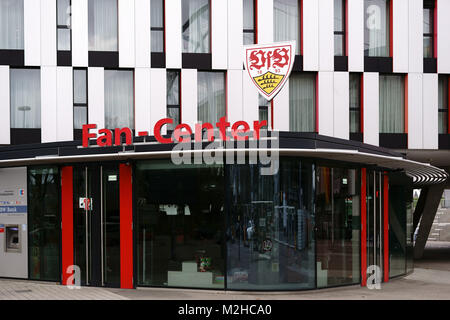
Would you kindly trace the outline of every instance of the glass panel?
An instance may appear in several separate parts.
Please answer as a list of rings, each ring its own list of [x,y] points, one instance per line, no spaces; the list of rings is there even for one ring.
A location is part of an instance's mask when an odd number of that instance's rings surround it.
[[[335,34],[334,37],[334,48],[335,50],[334,55],[337,56],[343,56],[344,54],[344,35]]]
[[[169,132],[174,131],[177,125],[180,124],[180,109],[178,108],[167,108],[167,117],[173,119],[174,121],[172,125],[168,125],[167,128],[167,129]]]
[[[133,71],[104,70],[105,92],[105,127],[110,129],[127,127],[133,129],[134,129],[134,78]]]
[[[267,107],[259,107],[259,121],[267,121],[267,125],[269,122],[269,118],[268,111],[269,111]],[[265,126],[261,128],[267,129],[268,127],[269,126]]]
[[[224,244],[224,170],[222,166],[182,165],[174,165],[167,161],[143,161],[137,163],[136,185],[137,207],[137,234],[138,284],[143,285],[178,287],[196,287],[224,289],[224,282],[225,251]]]
[[[380,116],[379,123],[380,133],[404,133],[404,97],[405,93],[404,88],[404,77],[400,75],[399,76],[385,75],[380,75],[379,79],[380,105]]]
[[[86,70],[74,69],[73,72],[74,80],[73,78],[74,84],[73,82],[74,88],[74,103],[85,104],[87,103],[87,74]]]
[[[390,53],[390,48],[389,5],[389,0],[365,0],[365,40],[365,56],[384,57],[388,57]]]
[[[290,78],[289,85],[290,88],[289,93],[290,120],[290,131],[299,132],[315,132],[316,110],[316,96],[315,98],[316,75],[307,73],[293,73]]]
[[[71,3],[70,5],[71,0],[58,0],[57,5],[57,24],[60,26],[70,26],[71,24]]]
[[[167,104],[170,105],[179,105],[180,103],[179,99],[180,95],[179,87],[180,83],[180,77],[179,79],[180,72],[176,71],[168,71],[167,74]]]
[[[226,116],[225,103],[225,75],[221,72],[198,72],[198,121],[204,123],[208,122],[214,125],[218,122],[220,118]]]
[[[344,9],[345,4],[344,3],[345,0],[334,0],[334,31],[344,31],[345,29]]]
[[[89,42],[89,51],[118,51],[118,23],[117,0],[89,0],[88,16]]]
[[[151,26],[152,28],[156,27],[163,28],[164,26],[164,19],[163,15],[164,11],[164,1],[162,0],[151,0]]]
[[[0,49],[11,49],[24,50],[24,0],[0,0]]]
[[[40,69],[10,69],[10,73],[11,121],[11,128],[41,128],[41,97],[40,74]]]
[[[260,165],[233,165],[227,166],[227,177],[229,212],[229,225],[227,247],[227,284],[229,289],[242,290],[268,290],[305,289],[315,287],[315,258],[313,192],[313,163],[290,159],[281,159],[279,174],[271,176],[260,176]]]
[[[87,124],[88,123],[87,118],[88,117],[87,112],[87,107],[74,107],[74,129],[82,129],[83,125]]]
[[[60,219],[59,196],[59,186],[58,169],[53,167],[46,168],[30,168],[28,172],[28,212],[29,244],[29,274],[31,279],[36,280],[59,281],[60,275],[59,261],[60,257]]]
[[[424,46],[424,58],[433,58],[433,38],[431,37],[424,36],[423,42]]]
[[[62,28],[58,29],[58,51],[70,51],[71,49],[71,33],[70,29],[60,29]]]
[[[439,134],[448,134],[448,112],[438,112],[438,118]]]
[[[243,44],[246,45],[254,44],[255,42],[255,36],[253,32],[244,32],[243,35]]]
[[[156,30],[152,30],[151,33],[151,52],[164,52],[164,31]]]
[[[361,131],[360,120],[361,98],[361,74],[350,74],[349,81],[349,86],[350,92],[349,96],[350,116],[350,133],[358,133]]]
[[[429,34],[433,33],[434,21],[433,16],[434,14],[433,9],[428,8],[424,8],[423,11],[423,33],[425,34]]]
[[[243,29],[246,30],[254,30],[255,26],[254,25],[254,0],[244,0],[243,3]]]
[[[300,17],[299,0],[274,0],[274,42],[293,40],[297,41],[296,42],[296,55],[300,54]]]
[[[445,112],[439,112],[439,134],[448,134],[448,121],[449,91],[448,92],[449,87],[448,76],[439,76],[438,81],[438,110],[445,110]]]
[[[210,7],[209,0],[182,0],[182,28],[183,48],[183,52],[190,53],[208,53],[210,50],[209,46],[210,40],[210,28],[209,24],[210,15],[209,11]]]

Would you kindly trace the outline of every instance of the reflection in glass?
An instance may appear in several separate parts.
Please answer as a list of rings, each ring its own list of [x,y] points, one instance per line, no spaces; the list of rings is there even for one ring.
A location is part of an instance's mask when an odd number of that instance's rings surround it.
[[[344,0],[334,0],[334,43],[335,49],[334,56],[341,56],[345,55],[345,50],[344,52],[345,44],[345,5]]]
[[[206,53],[210,52],[210,12],[209,14],[210,6],[209,0],[182,0],[182,30],[183,52],[188,53]]]
[[[254,13],[255,15],[254,6],[254,0],[244,0],[243,3],[243,44],[246,45],[250,44],[254,44],[255,40],[255,24]]]
[[[388,57],[390,53],[390,23],[389,19],[390,15],[390,0],[364,0],[365,20],[364,26],[365,56],[376,57]]]
[[[105,127],[110,129],[128,127],[126,128],[134,129],[134,76],[133,71],[121,70],[104,70],[105,110]]]
[[[164,52],[164,0],[151,0],[151,20],[150,18],[151,24],[151,52]]]
[[[89,51],[118,51],[118,17],[117,0],[89,0],[88,17],[89,43]]]
[[[74,69],[73,73],[74,79],[73,78],[74,84],[74,103],[79,104],[86,104],[87,100],[87,85],[86,81],[87,77],[87,73],[85,69]]]
[[[357,73],[350,73],[349,78],[349,86],[350,94],[349,92],[350,114],[350,133],[357,133],[361,132],[361,75]]]
[[[299,0],[274,0],[274,40],[275,42],[295,40],[296,42],[296,54],[299,55],[300,53],[300,15]]]
[[[289,119],[290,123],[290,131],[297,132],[315,132],[316,112],[316,75],[312,73],[294,73],[290,75],[289,88],[289,101],[290,115]]]
[[[225,74],[222,72],[198,72],[198,121],[202,123],[211,123],[214,125],[218,122],[220,118],[226,116],[225,81]]]
[[[10,69],[10,93],[11,115],[11,128],[41,128],[41,88],[40,69]]]
[[[423,11],[423,18],[424,48],[424,58],[433,58],[433,40],[434,34],[433,36],[434,28],[434,9],[430,8],[424,8]]]
[[[70,51],[71,49],[71,33],[70,29],[66,29],[60,28],[58,30],[58,51]]]
[[[87,111],[87,107],[74,107],[74,129],[82,129],[83,127],[83,125],[87,124],[87,118],[88,116]]]
[[[20,50],[24,49],[24,0],[0,0],[0,49]]]
[[[438,129],[439,134],[448,134],[448,117],[449,95],[449,84],[447,75],[439,75],[438,82]]]

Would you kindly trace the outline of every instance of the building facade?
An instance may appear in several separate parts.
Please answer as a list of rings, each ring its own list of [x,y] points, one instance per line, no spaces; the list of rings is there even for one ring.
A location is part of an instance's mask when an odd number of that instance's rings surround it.
[[[56,281],[66,284],[75,268],[83,285],[193,287],[244,290],[299,290],[368,282],[368,266],[377,265],[383,282],[412,270],[413,232],[420,216],[433,209],[433,195],[443,191],[450,160],[449,94],[450,58],[450,2],[443,0],[47,0],[0,0],[0,150],[1,204],[0,236],[4,237],[0,266],[0,276]],[[215,123],[224,117],[229,123],[267,121],[267,130],[279,133],[279,172],[267,177],[260,174],[260,164],[174,165],[170,160],[172,146],[155,147],[155,124],[166,117],[174,120],[162,133],[171,133],[181,122],[194,128],[197,123]],[[294,39],[298,45],[293,70],[284,88],[270,103],[261,97],[243,67],[243,45],[280,42]],[[133,143],[101,148],[81,146],[82,127],[94,123],[96,129],[130,128],[135,136]],[[428,188],[416,213],[412,211],[412,187]],[[426,234],[427,224],[422,221],[421,226]]]

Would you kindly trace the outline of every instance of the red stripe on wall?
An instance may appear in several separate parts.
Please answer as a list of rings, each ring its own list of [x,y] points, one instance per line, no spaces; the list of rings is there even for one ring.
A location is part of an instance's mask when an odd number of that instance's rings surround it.
[[[360,96],[360,111],[361,109],[360,116],[360,121],[361,133],[364,133],[364,77],[362,72],[361,77],[361,82],[360,91],[361,89]]]
[[[71,283],[67,283],[69,278],[72,274],[66,273],[67,267],[74,265],[73,236],[73,167],[67,166],[69,167],[63,167],[61,171],[61,206],[62,212],[61,214],[62,220],[62,281],[63,285],[74,285],[73,280]]]
[[[315,126],[316,126],[315,131],[317,133],[319,133],[319,73],[317,73],[316,76],[316,89],[315,96],[316,100],[315,113],[316,111]]]
[[[133,289],[133,240],[132,221],[133,223],[132,214],[132,179],[131,166],[127,164],[120,164],[120,239],[120,249],[121,283],[121,288],[126,289]]]
[[[384,177],[384,206],[383,210],[384,214],[384,224],[383,228],[384,240],[384,282],[388,282],[389,280],[389,183],[388,179],[390,178],[388,176],[385,172]]]
[[[303,0],[301,0],[300,3],[300,37],[300,55],[303,55],[303,36],[304,34],[303,29],[304,31],[303,24]]]
[[[274,100],[272,100],[270,101],[271,107],[271,111],[270,109],[271,115],[271,129],[274,130]]]
[[[366,287],[367,283],[367,238],[367,205],[366,200],[367,202],[366,193],[366,168],[362,168],[361,171],[361,285]]]
[[[408,98],[408,89],[409,91],[408,83],[409,81],[408,74],[406,74],[405,79],[405,88],[404,97],[405,103],[404,122],[404,133],[408,133],[408,113],[409,109]]]
[[[346,0],[345,3],[345,54],[343,55],[348,56],[348,0]]]
[[[438,8],[438,2],[439,1],[435,0],[434,17],[434,24],[433,29],[434,37],[433,35],[434,41],[434,52],[433,56],[437,59],[438,51],[438,45],[437,47],[438,41],[437,35],[438,31],[438,23],[437,25],[438,20],[438,16],[437,12]]]
[[[258,44],[258,0],[255,0],[254,3],[254,17],[255,17],[254,21],[255,25],[254,24],[255,34],[255,44]]]
[[[390,36],[390,57],[393,57],[393,1],[395,0],[391,0],[390,3],[390,14],[389,18],[390,22],[389,28]]]

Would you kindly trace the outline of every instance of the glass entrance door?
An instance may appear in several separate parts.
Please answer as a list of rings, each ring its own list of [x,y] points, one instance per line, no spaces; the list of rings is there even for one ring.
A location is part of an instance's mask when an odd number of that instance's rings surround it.
[[[73,183],[74,227],[74,264],[80,268],[82,285],[120,287],[120,240],[119,169],[118,165],[89,165],[74,167]]]

